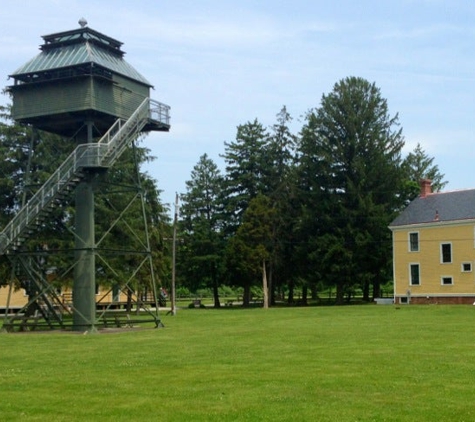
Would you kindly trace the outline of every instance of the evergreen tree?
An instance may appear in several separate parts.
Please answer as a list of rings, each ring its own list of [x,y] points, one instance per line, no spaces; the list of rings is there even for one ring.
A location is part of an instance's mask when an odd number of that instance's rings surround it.
[[[255,120],[239,126],[238,127],[235,141],[229,143],[225,141],[225,152],[223,156],[226,164],[223,188],[224,197],[226,201],[224,205],[227,216],[227,223],[231,232],[235,231],[242,220],[243,215],[251,200],[256,197],[259,193],[264,193],[266,189],[264,178],[264,172],[266,160],[266,147],[268,139],[268,134],[262,124]]]
[[[331,93],[322,97],[321,106],[316,110],[309,112],[302,130],[299,151],[302,209],[301,233],[307,233],[305,242],[314,249],[308,252],[312,259],[313,272],[337,287],[337,302],[342,304],[344,296],[355,284],[363,287],[368,298],[369,286],[372,282],[374,296],[379,295],[379,284],[389,278],[391,250],[391,242],[387,227],[399,205],[403,173],[401,169],[401,150],[404,143],[397,116],[390,117],[387,103],[376,86],[361,78],[349,77],[336,83]]]
[[[432,182],[432,187],[435,192],[442,190],[446,186],[448,182],[444,180],[444,174],[441,173],[438,166],[434,164],[434,157],[430,157],[422,148],[420,144],[418,143],[414,150],[407,155],[403,162],[403,166],[406,172],[407,202],[408,202],[417,197],[420,191],[420,179],[430,179]]]
[[[17,124],[11,119],[9,106],[0,108],[0,160],[2,160],[2,169],[0,173],[0,194],[2,200],[0,210],[0,222],[3,229],[9,222],[20,209],[56,169],[72,149],[71,145],[58,136],[33,129],[31,126]],[[44,238],[48,238],[55,231],[61,230],[64,234],[64,222],[68,220],[69,216],[68,210],[55,209],[51,213],[49,218],[41,227],[37,227],[37,236],[30,239],[25,245],[26,250],[37,251],[44,247]],[[3,283],[7,283],[10,277],[9,271],[10,265],[3,255],[0,259],[2,263]],[[62,248],[66,243],[63,238]]]
[[[131,287],[145,297],[152,293],[150,268],[146,253],[150,252],[152,257],[153,272],[160,283],[169,276],[171,265],[167,245],[163,238],[170,232],[170,222],[166,209],[160,200],[160,192],[154,180],[147,174],[140,171],[140,165],[151,158],[148,149],[133,145],[124,151],[118,162],[103,175],[96,179],[95,202],[96,241],[98,258],[97,282],[104,286],[113,287],[114,285],[121,286],[135,273]]]
[[[36,130],[30,126],[17,124],[10,118],[10,107],[0,106],[0,157],[2,161],[2,169],[0,173],[0,193],[2,197],[1,215],[9,220],[18,210],[36,191],[46,180],[53,171],[60,165],[63,160],[73,149],[72,145],[59,136]]]
[[[192,284],[188,286],[194,290],[200,287],[212,287],[215,307],[220,307],[218,291],[219,283],[219,277],[222,272],[223,239],[222,230],[222,212],[221,197],[222,177],[217,166],[205,153],[191,171],[191,179],[185,182],[187,191],[182,197],[181,220],[181,230],[184,243],[180,249],[181,262],[180,271]]]
[[[291,301],[295,274],[293,269],[294,241],[293,243],[294,230],[293,226],[296,217],[295,196],[295,174],[294,170],[295,158],[295,150],[297,138],[291,131],[289,126],[293,120],[284,105],[276,117],[276,122],[271,128],[268,140],[266,159],[266,164],[264,168],[265,179],[265,190],[268,196],[273,210],[272,229],[272,241],[269,260],[269,289],[271,293],[271,302],[275,303],[275,289],[287,282],[290,292],[289,297]]]
[[[268,291],[266,270],[272,244],[272,226],[275,210],[272,208],[270,199],[263,195],[259,195],[252,199],[244,214],[242,223],[237,230],[236,235],[229,239],[226,256],[227,258],[227,268],[230,268],[235,277],[234,284],[244,287],[243,300],[243,305],[248,307],[251,297],[251,286],[256,284],[260,274],[261,275],[264,299],[264,307],[268,307]]]

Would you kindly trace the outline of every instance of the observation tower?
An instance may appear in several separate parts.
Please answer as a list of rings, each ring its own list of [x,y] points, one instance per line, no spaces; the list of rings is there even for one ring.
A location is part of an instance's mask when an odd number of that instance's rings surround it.
[[[16,122],[58,135],[71,144],[71,153],[50,177],[28,200],[0,234],[0,254],[9,256],[17,278],[27,279],[30,286],[29,302],[19,314],[26,315],[26,323],[15,316],[5,318],[4,329],[14,329],[17,324],[25,326],[34,313],[49,326],[67,328],[65,313],[70,312],[72,329],[76,331],[94,331],[103,319],[96,310],[96,276],[98,272],[97,257],[102,259],[100,242],[96,239],[95,198],[101,181],[127,149],[134,148],[136,140],[143,134],[152,131],[168,132],[170,128],[169,106],[150,99],[151,84],[125,60],[121,42],[88,27],[85,20],[81,18],[79,28],[44,36],[39,54],[10,75],[15,82],[7,88],[12,97],[12,117]],[[47,222],[52,213],[67,204],[74,209],[73,225],[67,230],[73,234],[73,262],[69,267],[72,280],[72,306],[66,306],[63,299],[55,292],[46,276],[46,269],[37,267],[40,261],[46,261],[59,251],[41,250],[42,259],[38,259],[40,252],[31,250],[31,240]],[[154,292],[156,313],[150,312],[155,322],[159,325],[157,295],[146,218],[144,214],[144,251],[124,250],[123,245],[116,245],[115,253],[142,256],[150,267],[151,277],[150,289]],[[107,268],[118,279],[112,282],[131,298],[136,293],[132,287],[134,275],[143,271],[143,264],[140,260],[138,269],[130,269],[132,276],[123,281],[109,264],[102,262],[101,269]],[[138,194],[142,201],[140,213],[144,210],[143,193],[139,185]],[[138,295],[135,299],[137,310],[144,307]],[[117,210],[119,220],[121,212]]]

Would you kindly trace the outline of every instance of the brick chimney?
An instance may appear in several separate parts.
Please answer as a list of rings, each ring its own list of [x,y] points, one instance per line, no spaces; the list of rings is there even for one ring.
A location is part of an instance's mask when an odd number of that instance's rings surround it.
[[[428,195],[432,194],[432,185],[431,187],[432,180],[428,179],[421,179],[420,182],[420,197],[423,198],[427,197]]]

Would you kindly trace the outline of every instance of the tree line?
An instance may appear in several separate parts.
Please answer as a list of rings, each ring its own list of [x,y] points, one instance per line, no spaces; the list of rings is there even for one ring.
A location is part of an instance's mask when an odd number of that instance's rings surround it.
[[[222,172],[205,152],[194,167],[183,194],[179,225],[178,266],[179,282],[193,290],[206,286],[213,289],[215,307],[221,306],[217,288],[223,284],[242,287],[244,306],[249,304],[253,286],[262,287],[264,306],[272,306],[286,292],[286,301],[293,302],[294,289],[299,286],[304,304],[310,295],[316,297],[319,289],[333,287],[336,292],[336,303],[342,304],[355,288],[362,290],[364,301],[381,295],[381,285],[392,280],[392,255],[389,223],[419,192],[419,179],[430,178],[436,191],[445,186],[444,176],[420,145],[404,157],[403,150],[405,143],[398,115],[391,115],[379,88],[363,78],[349,77],[337,82],[330,93],[323,95],[319,106],[306,112],[300,132],[294,134],[290,129],[292,118],[285,106],[277,113],[275,124],[267,128],[257,119],[238,126],[235,139],[224,143],[223,157],[225,166]]]
[[[362,78],[348,77],[337,82],[330,93],[322,95],[320,105],[306,112],[299,133],[292,133],[292,117],[285,106],[277,113],[275,123],[268,128],[256,118],[237,127],[235,139],[225,142],[222,157],[225,164],[222,170],[205,152],[193,168],[180,199],[181,205],[177,228],[178,235],[176,268],[177,284],[193,291],[203,288],[213,289],[215,306],[220,307],[219,287],[225,285],[242,288],[244,305],[249,305],[253,289],[257,287],[262,293],[265,307],[274,304],[286,293],[286,301],[293,303],[295,288],[301,290],[303,302],[323,289],[332,288],[336,291],[336,300],[340,305],[355,288],[361,289],[365,300],[380,296],[381,284],[391,281],[392,257],[389,223],[419,192],[418,182],[422,178],[431,178],[435,190],[440,190],[446,183],[437,166],[420,145],[404,157],[402,151],[405,144],[398,115],[391,115],[378,87]],[[146,173],[136,170],[136,165],[153,159],[147,149],[136,146],[102,177],[98,178],[96,204],[96,231],[108,234],[102,248],[112,251],[126,242],[124,233],[140,225],[141,210],[132,205],[123,225],[109,229],[111,220],[136,192],[131,186],[138,186],[145,203],[156,277],[167,288],[171,279],[171,241],[173,224],[161,199],[159,185]],[[3,227],[73,149],[70,141],[11,122],[8,107],[0,107],[0,198],[0,223]],[[57,210],[40,230],[42,239],[47,238],[50,249],[65,250],[74,247],[69,228],[74,220],[73,198],[70,205]],[[124,274],[137,258],[132,254],[129,258],[111,257],[119,266],[104,264],[97,269],[99,282],[107,284],[111,277],[107,269],[124,267]],[[1,284],[5,284],[10,274],[9,261],[0,256]],[[59,271],[71,264],[59,257],[52,264]],[[25,246],[32,252],[42,246],[33,239]],[[120,271],[115,270],[114,278],[121,277]]]

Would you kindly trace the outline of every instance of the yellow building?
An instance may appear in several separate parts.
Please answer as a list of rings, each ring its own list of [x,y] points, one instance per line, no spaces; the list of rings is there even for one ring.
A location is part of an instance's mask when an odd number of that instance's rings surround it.
[[[10,293],[10,288],[7,286],[0,286],[0,314],[5,313],[5,308],[9,297],[10,298],[9,305],[10,303],[9,310],[15,311],[22,308],[28,301],[28,297],[24,289],[12,290]]]
[[[113,289],[106,287],[96,286],[96,306],[98,310],[108,308],[112,309],[125,308],[127,304],[127,296],[124,292],[117,288]],[[7,307],[7,302],[10,303],[8,307],[9,311],[15,313],[27,305],[29,298],[24,288],[10,290],[9,286],[0,286],[0,314],[4,314]],[[71,288],[65,288],[60,291],[56,289],[57,296],[61,302],[66,307],[70,307],[73,305]],[[140,302],[146,305],[155,305],[154,296],[150,289],[146,289],[140,293]],[[167,305],[165,300],[162,296],[159,301],[161,306]],[[137,301],[137,292],[133,292],[133,302]]]
[[[474,273],[475,251],[475,189],[448,192],[432,193],[430,180],[422,180],[421,185],[421,194],[390,224],[393,240],[393,270],[395,303],[432,304],[473,304],[475,300],[475,277]]]

